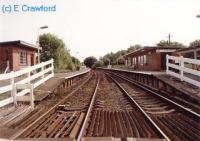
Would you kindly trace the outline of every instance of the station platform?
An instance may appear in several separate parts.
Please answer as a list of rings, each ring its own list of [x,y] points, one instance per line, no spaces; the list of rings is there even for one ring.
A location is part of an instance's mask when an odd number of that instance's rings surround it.
[[[75,76],[83,74],[89,71],[89,69],[86,69],[82,70],[73,72],[65,73],[56,73],[55,72],[54,77],[51,78],[36,88],[34,89],[35,101],[42,101],[44,99],[58,87],[61,83],[63,81],[66,79],[71,78]]]

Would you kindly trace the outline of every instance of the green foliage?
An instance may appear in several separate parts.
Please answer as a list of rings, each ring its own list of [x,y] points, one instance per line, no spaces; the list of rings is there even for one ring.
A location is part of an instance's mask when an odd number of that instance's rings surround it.
[[[105,55],[99,59],[99,60],[103,62],[103,65],[107,66],[108,64],[109,66],[109,61],[111,65],[123,65],[125,64],[125,60],[124,55],[131,52],[136,50],[142,47],[140,46],[142,45],[137,45],[139,44],[131,46],[126,50],[122,50],[115,52],[117,53],[112,53],[112,52]]]
[[[67,50],[64,42],[56,36],[49,33],[48,33],[40,36],[40,45],[42,48],[41,57],[41,61],[46,61],[52,58],[54,59],[54,65],[56,69],[68,69],[72,70],[74,69],[74,65],[71,58],[69,51],[70,50]]]
[[[76,70],[79,70],[81,65],[81,63],[78,58],[77,58],[73,56],[72,57],[72,61],[74,65]]]
[[[129,53],[139,49],[143,47],[142,46],[138,44],[131,46],[127,49],[127,53]]]
[[[172,42],[171,41],[170,46],[169,45],[168,41],[161,40],[158,44],[157,42],[157,46],[162,47],[174,47],[177,48],[175,47],[180,48],[185,48],[186,46],[181,43],[177,42]]]
[[[96,62],[95,65],[96,67],[100,67],[104,66],[104,62],[100,60]]]
[[[125,59],[122,57],[118,59],[117,65],[124,65],[125,63]]]
[[[96,62],[97,62],[97,59],[95,57],[91,56],[89,57],[87,57],[84,61],[84,65],[85,63],[86,67],[93,68],[94,67]]]
[[[200,47],[200,39],[199,39],[192,41],[189,46],[190,47]]]

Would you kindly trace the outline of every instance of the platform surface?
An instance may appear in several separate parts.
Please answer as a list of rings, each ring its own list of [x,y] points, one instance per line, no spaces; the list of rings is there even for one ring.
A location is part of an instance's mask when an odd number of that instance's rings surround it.
[[[141,71],[129,69],[123,68],[104,68],[102,69],[115,70],[122,71],[136,73],[150,75],[155,75],[166,74],[166,72],[164,71]]]
[[[66,73],[56,73],[55,72],[54,77],[51,78],[36,88],[34,89],[35,101],[41,101],[45,98],[57,88],[61,83],[61,82],[70,77],[84,73],[88,71],[88,69],[84,69],[84,70],[72,72]]]

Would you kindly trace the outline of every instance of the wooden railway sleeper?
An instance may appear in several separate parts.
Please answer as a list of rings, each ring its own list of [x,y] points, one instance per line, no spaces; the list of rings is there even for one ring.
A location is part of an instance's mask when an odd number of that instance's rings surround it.
[[[192,126],[185,126],[185,122],[184,124],[181,124],[180,119],[181,118],[176,118],[175,120],[175,118],[170,116],[169,118],[171,122],[172,120],[175,124],[176,122],[176,125],[180,126],[180,130],[185,131],[185,133],[190,135],[191,136],[197,138],[195,139],[200,139],[200,136],[198,135],[194,132],[193,133],[190,127]]]
[[[179,131],[180,130],[176,130],[178,129],[174,127],[176,127],[176,125],[172,124],[167,120],[166,121],[166,117],[165,119],[163,116],[161,121],[165,124],[165,126],[171,130],[172,128],[173,130],[173,134],[174,134],[180,138],[180,141],[184,141],[182,140],[186,141],[186,139],[189,141],[189,138],[185,138],[187,137],[181,135]],[[176,129],[174,129],[174,128],[175,128]]]

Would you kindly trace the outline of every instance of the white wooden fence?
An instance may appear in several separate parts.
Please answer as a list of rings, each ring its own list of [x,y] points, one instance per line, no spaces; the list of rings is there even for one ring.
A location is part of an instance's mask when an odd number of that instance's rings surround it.
[[[15,90],[15,86],[18,84],[28,84],[32,83],[34,88],[35,88],[49,79],[54,76],[54,72],[53,59],[50,60],[45,62],[43,62],[34,66],[28,67],[21,70],[4,74],[0,74],[0,82],[2,83],[6,83],[6,85],[0,85],[0,96],[3,94],[8,93],[6,94],[10,93],[10,97],[2,100],[0,102],[0,107],[1,107],[10,103],[14,102],[13,98],[14,98],[17,96],[22,96],[30,92],[30,89],[25,89],[19,92],[16,92]],[[21,77],[21,79],[18,78]],[[19,81],[16,80],[19,79]]]
[[[187,58],[179,57],[171,56],[167,55],[166,58],[166,73],[179,78],[183,81],[185,81],[194,85],[198,87],[200,87],[200,80],[199,82],[200,75],[200,71],[198,69],[194,69],[190,66],[198,66],[198,68],[200,64],[200,60]],[[188,67],[189,66],[191,67]]]

